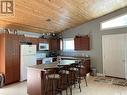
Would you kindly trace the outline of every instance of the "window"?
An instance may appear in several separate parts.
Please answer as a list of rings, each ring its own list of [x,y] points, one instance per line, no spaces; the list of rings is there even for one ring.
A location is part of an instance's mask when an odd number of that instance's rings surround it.
[[[116,18],[106,21],[101,23],[101,29],[108,29],[122,27],[127,27],[127,14],[120,16]]]
[[[72,38],[65,38],[67,39],[63,39],[63,49],[64,51],[71,50],[73,51],[74,49],[74,39]]]

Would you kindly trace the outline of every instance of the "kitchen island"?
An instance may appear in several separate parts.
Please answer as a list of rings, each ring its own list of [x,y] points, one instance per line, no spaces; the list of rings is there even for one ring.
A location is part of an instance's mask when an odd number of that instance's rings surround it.
[[[76,62],[78,61],[76,60],[63,60],[59,65],[57,62],[53,62],[49,64],[44,64],[36,65],[28,67],[27,74],[27,91],[28,95],[44,95],[44,91],[45,83],[44,85],[45,79],[45,69],[48,68],[58,68],[58,66],[63,65],[70,65],[75,63]],[[90,70],[90,67],[89,68]]]

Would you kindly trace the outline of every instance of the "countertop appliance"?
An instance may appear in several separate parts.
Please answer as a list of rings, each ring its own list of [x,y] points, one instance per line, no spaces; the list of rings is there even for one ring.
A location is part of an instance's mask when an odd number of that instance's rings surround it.
[[[39,50],[49,50],[49,44],[47,43],[39,43]]]
[[[28,80],[27,79],[27,67],[29,66],[36,65],[36,45],[21,45],[20,48],[20,81]]]

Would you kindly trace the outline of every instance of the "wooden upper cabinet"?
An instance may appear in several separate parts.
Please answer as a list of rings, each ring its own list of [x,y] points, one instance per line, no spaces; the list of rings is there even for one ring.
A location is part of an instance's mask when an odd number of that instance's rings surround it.
[[[38,44],[38,38],[28,37],[23,36],[19,36],[20,43],[21,42],[28,42],[34,44]]]
[[[81,48],[81,47],[80,44],[81,46],[80,42],[81,44],[80,39],[81,38],[77,37],[75,38],[74,39],[74,44],[75,50],[80,50]]]
[[[60,39],[50,39],[49,42],[49,50],[60,50]]]
[[[38,44],[38,38],[30,38],[30,40],[32,43],[33,44]]]
[[[90,40],[89,36],[77,36],[74,38],[74,42],[75,50],[90,50]]]
[[[48,43],[48,40],[47,39],[39,38],[38,39],[38,43]]]

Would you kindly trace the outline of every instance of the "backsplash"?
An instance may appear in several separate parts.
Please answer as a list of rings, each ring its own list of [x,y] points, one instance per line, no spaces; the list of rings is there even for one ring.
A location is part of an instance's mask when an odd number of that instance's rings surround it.
[[[45,52],[46,56],[47,57],[55,57],[60,55],[60,51],[37,51],[37,52],[40,56],[43,52],[44,55]]]
[[[90,57],[91,53],[90,51],[71,51],[73,52],[65,51],[61,51],[61,55],[66,56],[75,56],[86,57]]]

